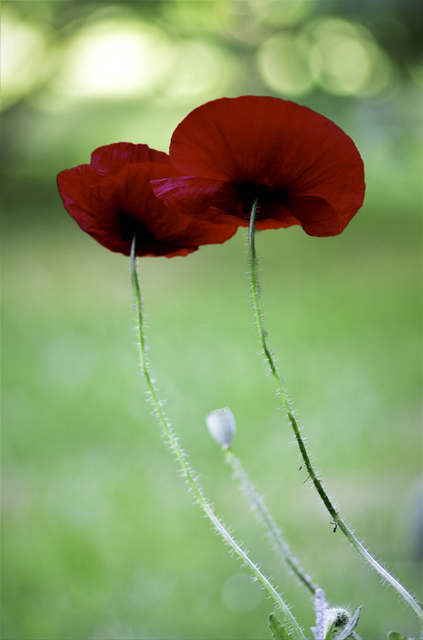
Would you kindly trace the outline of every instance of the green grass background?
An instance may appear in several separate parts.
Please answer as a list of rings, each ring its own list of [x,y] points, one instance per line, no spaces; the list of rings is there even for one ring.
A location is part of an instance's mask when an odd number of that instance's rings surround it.
[[[87,161],[94,147],[125,138],[166,150],[172,130],[190,109],[131,104],[107,105],[92,103],[49,115],[23,104],[5,114],[5,129],[19,123],[6,169],[3,227],[3,483],[3,638],[8,640],[115,639],[268,639],[267,619],[274,605],[243,577],[248,574],[229,553],[193,504],[145,398],[145,385],[138,372],[134,313],[127,258],[107,252],[82,232],[67,215],[56,192],[55,175],[59,170]],[[418,110],[418,89],[383,106],[346,103],[327,97],[301,101],[335,119],[354,139],[365,161],[368,189],[365,204],[342,235],[327,239],[309,237],[299,228],[262,232],[257,240],[267,330],[316,463],[343,517],[355,528],[358,538],[420,598],[422,594],[418,520],[421,501],[421,291],[420,152],[415,130],[409,127],[410,104]],[[274,557],[245,500],[231,480],[218,446],[206,432],[205,413],[229,405],[237,421],[235,449],[300,561],[333,604],[363,607],[359,636],[379,640],[393,627],[412,638],[418,632],[415,618],[358,558],[339,532],[333,534],[329,516],[299,470],[298,452],[260,355],[249,301],[244,230],[240,232],[223,246],[207,246],[185,259],[140,259],[139,268],[147,318],[151,365],[169,416],[215,510],[280,589],[305,629],[314,623],[310,600]],[[377,141],[368,134],[380,126]]]

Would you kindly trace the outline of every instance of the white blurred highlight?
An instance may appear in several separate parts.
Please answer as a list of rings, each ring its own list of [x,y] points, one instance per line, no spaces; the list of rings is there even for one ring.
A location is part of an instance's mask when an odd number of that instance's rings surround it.
[[[46,35],[43,30],[36,25],[24,21],[9,7],[2,8],[1,27],[1,91],[2,107],[6,108],[23,97],[39,84],[51,67],[46,56],[47,40]]]
[[[53,84],[53,89],[63,94],[78,98],[126,98],[132,96],[148,95],[164,83],[171,71],[174,58],[174,49],[172,43],[161,30],[140,21],[108,19],[82,29],[71,41],[67,50],[62,71]]]

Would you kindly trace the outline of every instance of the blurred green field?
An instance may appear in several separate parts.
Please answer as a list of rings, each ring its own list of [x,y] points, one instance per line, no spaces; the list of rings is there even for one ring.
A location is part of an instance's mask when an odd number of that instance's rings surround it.
[[[4,114],[6,151],[3,163],[2,448],[3,555],[2,636],[5,640],[192,639],[260,640],[271,637],[266,623],[273,607],[210,528],[189,495],[146,402],[144,381],[138,374],[134,311],[127,258],[107,252],[82,232],[67,215],[56,192],[55,177],[59,170],[87,161],[94,147],[124,139],[165,150],[174,127],[195,104],[171,105],[147,100],[118,103],[84,102],[49,111],[23,100]],[[257,239],[267,330],[316,464],[343,516],[366,546],[421,600],[422,547],[418,537],[422,471],[421,404],[421,169],[419,89],[404,83],[403,92],[384,102],[368,102],[315,93],[298,101],[331,117],[353,137],[365,161],[367,189],[365,205],[342,235],[332,238],[310,238],[299,228],[262,232]],[[226,405],[238,421],[235,449],[302,564],[333,604],[364,607],[358,632],[363,639],[382,640],[391,628],[415,638],[418,629],[413,615],[358,558],[339,532],[333,534],[329,516],[299,470],[298,453],[260,354],[249,302],[244,229],[223,246],[206,246],[187,258],[143,259],[139,262],[152,367],[168,415],[215,509],[283,593],[304,628],[314,625],[311,600],[276,561],[244,498],[231,480],[221,452],[206,430],[205,414]]]
[[[144,386],[137,374],[128,268],[125,258],[104,252],[64,217],[55,232],[41,237],[34,230],[4,237],[3,360],[4,364],[3,493],[4,497],[3,570],[3,638],[266,638],[266,616],[272,607],[264,599],[251,611],[239,613],[228,608],[222,600],[222,587],[241,570],[193,507],[144,398]],[[310,239],[299,229],[262,233],[258,238],[270,338],[328,489],[365,543],[418,593],[420,576],[413,534],[421,458],[418,427],[420,387],[419,336],[419,286],[417,227],[411,219],[398,233],[395,217],[384,219],[364,210],[343,236],[333,239]],[[371,638],[394,626],[415,634],[410,616],[362,565],[338,533],[334,537],[326,514],[298,472],[297,453],[257,351],[246,285],[243,231],[225,246],[205,247],[188,259],[144,259],[140,263],[153,367],[170,416],[215,507],[277,581],[304,625],[312,624],[308,596],[290,582],[267,549],[258,526],[229,480],[219,449],[205,431],[204,414],[221,406],[230,406],[239,424],[235,447],[302,561],[333,601],[356,607],[363,602],[362,635]]]

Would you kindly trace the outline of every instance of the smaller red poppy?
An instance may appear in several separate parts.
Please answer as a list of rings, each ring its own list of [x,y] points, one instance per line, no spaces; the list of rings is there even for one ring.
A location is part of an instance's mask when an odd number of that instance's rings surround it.
[[[258,199],[256,229],[279,228],[300,224],[309,235],[328,236],[340,234],[363,203],[365,189],[363,163],[353,141],[333,122],[305,107],[277,98],[257,96],[242,96],[237,98],[223,98],[205,104],[193,110],[178,126],[173,134],[170,147],[170,163],[183,175],[152,182],[154,193],[167,204],[182,207],[193,215],[211,220],[236,222],[240,226],[248,226],[253,202]]]
[[[90,165],[81,165],[69,170],[62,171],[58,176],[58,186],[65,208],[83,230],[105,247],[112,251],[130,255],[133,236],[137,232],[137,256],[185,256],[197,250],[200,245],[224,242],[234,235],[237,228],[235,224],[216,224],[206,220],[196,219],[180,210],[167,206],[154,195],[149,181],[180,175],[169,163],[167,154],[150,148],[146,145],[126,143],[118,143],[97,148],[92,154]]]

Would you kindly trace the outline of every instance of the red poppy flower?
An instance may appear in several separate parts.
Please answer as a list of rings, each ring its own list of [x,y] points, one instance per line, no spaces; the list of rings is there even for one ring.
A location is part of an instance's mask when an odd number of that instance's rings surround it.
[[[252,205],[255,199],[259,199],[256,223],[256,229],[279,228],[300,224],[309,235],[328,236],[340,234],[363,203],[365,187],[362,160],[352,140],[333,122],[307,108],[288,101],[270,97],[244,96],[236,98],[223,98],[205,104],[193,110],[178,126],[172,136],[169,155],[171,163],[183,176],[171,177],[152,183],[155,194],[169,204],[175,205],[203,218],[222,222],[235,221],[240,226],[248,226]]]
[[[150,181],[180,175],[169,163],[167,154],[150,148],[146,145],[136,145],[128,143],[119,143],[98,148],[93,152],[90,165],[81,165],[69,170],[62,171],[58,176],[58,187],[65,207],[81,228],[109,250],[129,255],[134,235],[137,231],[137,256],[185,256],[198,249],[199,245],[224,242],[235,234],[237,228],[235,224],[216,224],[206,220],[196,219],[180,210],[167,206],[155,196],[150,185]]]

